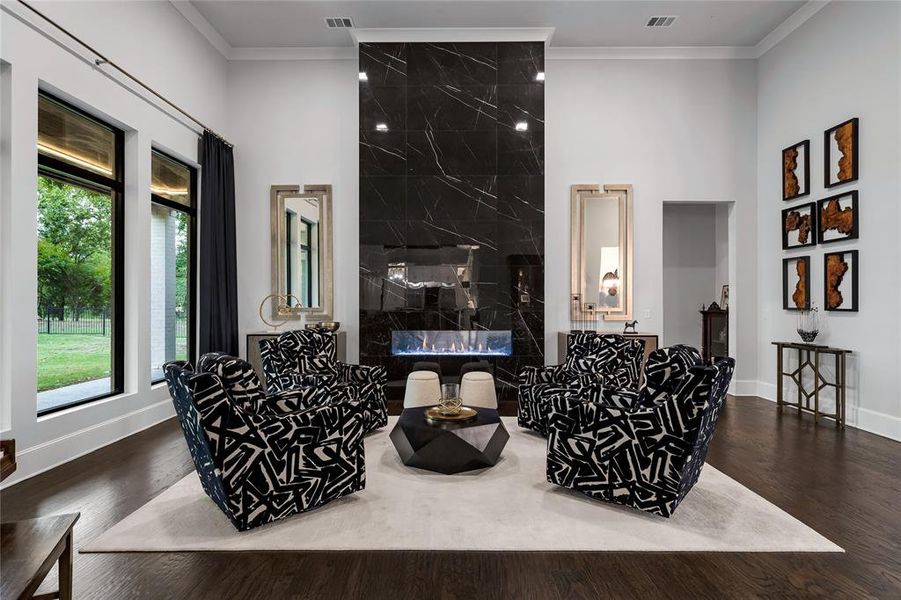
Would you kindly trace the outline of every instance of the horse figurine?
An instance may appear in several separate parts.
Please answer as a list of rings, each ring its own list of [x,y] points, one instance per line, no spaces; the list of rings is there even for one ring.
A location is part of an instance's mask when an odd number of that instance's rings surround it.
[[[636,320],[625,322],[623,334],[629,333],[633,333],[633,334],[637,333],[636,328],[638,321]]]

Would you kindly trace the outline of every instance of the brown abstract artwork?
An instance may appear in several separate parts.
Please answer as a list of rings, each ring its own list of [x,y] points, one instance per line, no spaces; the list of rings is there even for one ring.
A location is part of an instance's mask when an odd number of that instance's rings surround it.
[[[843,181],[850,180],[853,176],[853,144],[855,143],[852,124],[850,121],[836,128],[834,135],[841,156],[838,161],[839,170],[838,173],[838,180]]]
[[[818,202],[819,223],[818,242],[824,243],[858,238],[858,193],[856,190],[851,192],[826,198]]]
[[[782,269],[783,285],[782,293],[783,303],[783,308],[787,310],[805,310],[810,308],[810,256],[805,256],[783,259]]]
[[[817,236],[816,219],[817,208],[816,203],[808,203],[803,205],[782,210],[782,248],[787,249],[815,245]]]
[[[825,172],[825,187],[832,187],[858,179],[859,167],[858,161],[859,157],[859,122],[858,118],[853,118],[825,131],[825,158],[824,162]]]
[[[782,172],[783,200],[790,200],[809,194],[809,154],[810,140],[805,140],[782,150]]]
[[[798,195],[799,189],[799,183],[795,171],[797,164],[798,152],[797,148],[789,148],[783,151],[783,198],[792,198]]]
[[[808,307],[808,283],[809,279],[808,268],[808,262],[805,260],[798,260],[795,264],[795,269],[797,277],[797,281],[792,296],[792,300],[796,308],[803,309]]]
[[[841,307],[844,301],[843,295],[839,289],[846,274],[850,267],[841,254],[828,254],[826,257],[825,267],[826,287],[826,310],[833,310]]]
[[[825,230],[834,230],[841,234],[848,235],[853,231],[854,217],[853,210],[851,207],[841,208],[839,201],[835,198],[827,202],[821,213],[822,223],[821,227]]]
[[[785,231],[787,233],[798,230],[798,241],[803,244],[808,243],[811,229],[811,220],[810,215],[802,215],[797,211],[790,211],[785,221]]]

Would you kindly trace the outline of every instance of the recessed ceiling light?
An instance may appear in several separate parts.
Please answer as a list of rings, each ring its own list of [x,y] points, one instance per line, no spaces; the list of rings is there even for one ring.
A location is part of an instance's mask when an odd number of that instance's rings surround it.
[[[520,121],[515,124],[515,130],[518,131],[527,131],[528,127],[528,123],[524,121]]]
[[[536,75],[536,81],[542,82],[540,81],[545,81],[545,73],[543,72],[538,72]]]
[[[381,131],[383,132],[388,131],[388,127],[387,124],[383,123],[378,123],[375,128],[377,131]]]
[[[368,81],[368,77],[366,72],[359,72],[359,80],[362,81]]]

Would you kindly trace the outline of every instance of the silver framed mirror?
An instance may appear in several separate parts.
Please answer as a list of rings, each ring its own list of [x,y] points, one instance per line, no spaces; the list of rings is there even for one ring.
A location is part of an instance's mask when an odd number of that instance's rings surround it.
[[[600,317],[610,321],[632,320],[632,186],[628,184],[614,184],[601,186],[594,184],[580,184],[571,186],[572,262],[571,293],[572,321],[595,320]]]
[[[332,189],[330,184],[299,186],[293,185],[272,185],[270,195],[271,245],[272,315],[274,319],[299,319],[302,315],[319,320],[331,320],[333,312],[333,268]]]

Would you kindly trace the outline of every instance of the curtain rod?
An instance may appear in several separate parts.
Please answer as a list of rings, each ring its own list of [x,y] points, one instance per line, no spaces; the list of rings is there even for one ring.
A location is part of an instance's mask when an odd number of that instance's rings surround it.
[[[98,51],[90,45],[24,0],[18,0],[19,3],[52,25],[98,57],[93,61],[96,66],[108,65],[122,74],[195,123],[207,132],[219,139],[230,147],[234,146],[228,140],[211,128],[140,80]]]

